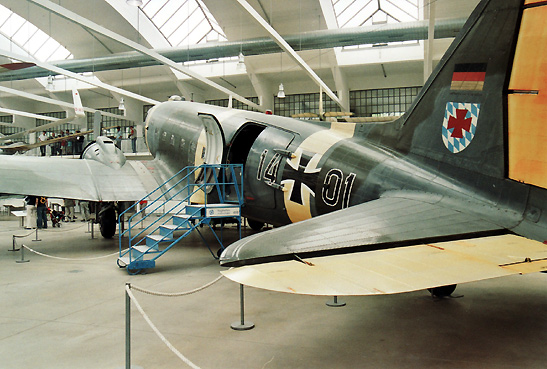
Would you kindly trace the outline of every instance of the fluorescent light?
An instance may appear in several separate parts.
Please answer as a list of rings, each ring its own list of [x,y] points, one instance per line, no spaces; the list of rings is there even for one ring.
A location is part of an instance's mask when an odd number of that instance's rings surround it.
[[[126,0],[126,2],[128,5],[137,6],[141,6],[143,5],[143,1],[141,0]]]

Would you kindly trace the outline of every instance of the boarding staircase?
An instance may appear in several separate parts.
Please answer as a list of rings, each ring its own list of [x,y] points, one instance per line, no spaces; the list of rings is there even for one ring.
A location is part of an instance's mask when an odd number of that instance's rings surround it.
[[[195,231],[207,243],[199,229],[208,226],[220,245],[220,251],[224,249],[222,237],[222,229],[226,221],[237,222],[239,235],[241,239],[241,207],[243,203],[243,166],[239,164],[204,164],[206,165],[186,167],[159,186],[153,191],[120,214],[118,219],[119,233],[119,257],[117,261],[118,266],[127,268],[128,273],[135,274],[145,269],[154,268],[156,260]],[[215,229],[215,223],[220,223],[220,238]],[[128,218],[127,229],[123,230],[123,220]],[[217,257],[207,244],[213,256]]]

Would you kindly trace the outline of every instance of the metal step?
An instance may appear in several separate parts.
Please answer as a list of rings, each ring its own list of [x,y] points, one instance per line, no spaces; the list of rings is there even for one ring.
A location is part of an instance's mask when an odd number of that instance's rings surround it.
[[[158,248],[157,244],[153,246],[155,247],[144,246],[144,245],[133,246],[132,249],[138,252],[142,255],[143,254],[158,253],[160,252]]]
[[[172,237],[174,231],[179,230],[187,230],[191,228],[190,225],[184,224],[177,225],[173,224],[164,224],[159,227],[159,231],[160,235],[164,236],[168,236]]]
[[[155,245],[157,248],[157,243],[162,242],[170,242],[174,240],[171,238],[166,237],[162,235],[147,235],[146,238],[146,245],[150,247]]]

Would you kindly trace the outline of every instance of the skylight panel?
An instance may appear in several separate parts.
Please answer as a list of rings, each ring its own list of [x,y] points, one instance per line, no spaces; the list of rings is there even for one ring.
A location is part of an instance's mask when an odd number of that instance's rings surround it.
[[[0,5],[0,36],[5,37],[8,41],[29,53],[33,57],[41,61],[48,61],[53,59],[58,60],[72,58],[72,54],[56,41],[34,25],[2,5]],[[62,56],[62,58],[57,59],[55,58]]]
[[[360,0],[332,0],[334,11],[340,28],[356,27],[381,23],[391,23],[415,21],[419,19],[418,0],[370,0],[366,1]]]
[[[172,46],[186,45],[204,42],[208,39],[226,39],[217,22],[201,0],[167,0],[164,2],[157,0],[148,0],[143,3],[142,10],[160,31]]]
[[[19,45],[25,45],[28,41],[38,30],[35,26],[27,22],[24,26],[23,26],[13,35],[12,40]]]
[[[0,32],[4,34],[9,38],[11,38],[19,29],[23,24],[25,22],[24,19],[13,13],[0,28]]]
[[[38,50],[34,55],[36,59],[41,60],[49,60],[49,58],[57,48],[59,44],[54,39],[50,38],[38,49]]]
[[[157,0],[151,1],[153,0],[147,0],[149,1],[144,1],[142,6],[141,7],[141,8],[148,16],[150,18],[154,17],[159,10],[166,4],[162,2]]]
[[[171,19],[173,19],[173,15],[178,9],[182,7],[181,1],[176,1],[172,0],[174,1],[169,1],[164,4],[166,5],[162,7],[153,18],[153,22],[155,23],[158,28],[161,28],[165,23]]]
[[[68,58],[71,54],[68,50],[63,47],[64,46],[59,45],[57,49],[48,59],[53,60],[63,60]]]
[[[37,32],[33,37],[29,39],[25,45],[25,47],[30,54],[34,55],[37,51],[46,41],[49,37],[48,35],[42,32]]]

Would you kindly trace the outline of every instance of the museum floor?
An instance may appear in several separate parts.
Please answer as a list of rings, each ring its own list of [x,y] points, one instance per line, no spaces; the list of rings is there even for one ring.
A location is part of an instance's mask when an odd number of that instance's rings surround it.
[[[326,306],[327,298],[276,293],[249,288],[245,288],[245,320],[255,323],[255,329],[237,332],[229,326],[240,319],[240,291],[238,285],[224,278],[200,292],[183,297],[161,297],[132,290],[134,296],[155,325],[173,346],[197,366],[203,368],[532,368],[545,368],[547,360],[547,274],[536,273],[531,275],[510,277],[460,285],[456,291],[461,298],[433,300],[426,291],[387,296],[342,298],[348,305],[334,308]],[[125,368],[125,283],[164,293],[186,291],[205,285],[218,277],[221,268],[197,235],[158,259],[156,268],[145,274],[130,276],[116,265],[117,238],[107,241],[96,234],[92,240],[86,223],[64,223],[62,227],[38,232],[41,241],[33,241],[35,234],[20,227],[19,222],[12,217],[0,222],[0,369]],[[184,368],[188,366],[161,341],[132,303],[131,357],[133,368]],[[31,262],[19,263],[22,253],[8,251],[12,246],[12,235],[29,235],[16,242],[48,255],[70,259],[54,259],[26,251],[23,259]],[[235,237],[235,229],[225,231],[225,237]]]

